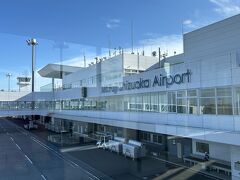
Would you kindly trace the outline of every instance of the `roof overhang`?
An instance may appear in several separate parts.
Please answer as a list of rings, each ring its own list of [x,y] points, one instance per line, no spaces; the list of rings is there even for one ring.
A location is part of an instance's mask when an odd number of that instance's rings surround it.
[[[62,79],[60,71],[62,70],[62,74],[65,75],[67,75],[77,71],[81,69],[81,67],[69,66],[65,65],[53,64],[47,64],[47,65],[43,67],[43,68],[38,71],[38,72],[42,77],[51,78]]]

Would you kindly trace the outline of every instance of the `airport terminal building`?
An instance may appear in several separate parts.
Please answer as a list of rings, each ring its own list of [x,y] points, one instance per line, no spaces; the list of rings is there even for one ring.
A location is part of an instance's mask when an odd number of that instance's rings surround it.
[[[184,53],[167,58],[150,57],[137,54],[128,54],[121,51],[113,57],[97,59],[95,64],[82,68],[63,66],[63,89],[54,89],[50,92],[36,92],[32,94],[20,93],[8,97],[2,91],[0,106],[2,116],[17,116],[38,115],[42,123],[54,128],[64,127],[67,131],[71,126],[73,133],[87,136],[94,132],[100,132],[104,134],[130,139],[144,143],[149,154],[157,156],[164,151],[186,161],[194,161],[185,157],[204,157],[206,151],[211,159],[217,160],[219,164],[225,165],[221,170],[233,179],[240,179],[240,46],[240,14],[213,24],[183,35],[183,41]],[[59,65],[50,64],[42,68],[39,72],[41,76],[54,79],[59,78]]]

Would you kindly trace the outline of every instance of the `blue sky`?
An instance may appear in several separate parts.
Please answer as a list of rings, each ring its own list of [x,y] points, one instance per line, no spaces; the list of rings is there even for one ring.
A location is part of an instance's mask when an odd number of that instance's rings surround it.
[[[240,0],[20,0],[0,0],[0,20],[1,24],[0,33],[0,82],[1,80],[0,89],[7,89],[7,80],[5,76],[7,72],[13,73],[12,82],[12,88],[17,90],[16,81],[16,76],[31,70],[31,49],[26,44],[26,39],[33,37],[37,38],[39,42],[37,49],[37,57],[36,68],[38,69],[48,63],[54,63],[59,61],[59,49],[53,46],[57,42],[66,42],[67,46],[63,53],[64,62],[73,65],[83,65],[83,52],[85,52],[89,63],[94,56],[106,53],[110,41],[111,48],[120,46],[128,50],[131,46],[131,22],[133,22],[134,40],[134,49],[140,51],[143,49],[150,52],[159,46],[170,54],[175,50],[180,54],[182,51],[182,26],[185,33],[228,17],[240,13]],[[37,76],[37,87],[50,82]]]

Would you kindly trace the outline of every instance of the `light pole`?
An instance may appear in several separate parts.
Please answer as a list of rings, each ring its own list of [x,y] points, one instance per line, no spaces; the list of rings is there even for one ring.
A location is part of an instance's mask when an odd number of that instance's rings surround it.
[[[8,79],[8,92],[10,92],[10,79],[12,75],[13,74],[7,73],[6,76]]]
[[[33,98],[34,94],[33,95],[34,91],[34,85],[35,77],[34,79],[35,71],[35,46],[39,44],[38,43],[36,39],[32,38],[27,40],[26,41],[29,46],[32,46],[32,110],[36,109],[35,108],[35,103]],[[34,119],[34,115],[32,115],[32,120],[31,118],[32,122]]]
[[[39,44],[38,43],[36,39],[32,38],[30,39],[29,39],[26,41],[29,46],[32,46],[32,92],[34,92],[34,85],[35,77],[34,79],[35,69],[35,46]]]

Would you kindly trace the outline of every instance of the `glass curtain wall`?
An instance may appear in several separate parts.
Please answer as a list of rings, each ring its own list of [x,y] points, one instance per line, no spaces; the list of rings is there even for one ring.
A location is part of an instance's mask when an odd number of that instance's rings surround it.
[[[34,103],[35,109],[40,110],[48,109],[49,110],[94,110],[107,111],[120,112],[125,111],[142,112],[140,111],[149,112],[169,113],[190,114],[206,114],[225,115],[240,114],[240,87],[219,87],[215,88],[210,88],[196,89],[182,90],[178,91],[145,93],[130,95],[121,95],[104,97],[100,97],[81,99],[70,99],[51,101],[37,101]],[[19,110],[21,109],[32,110],[32,102],[28,101],[2,101],[0,104],[0,110]]]

